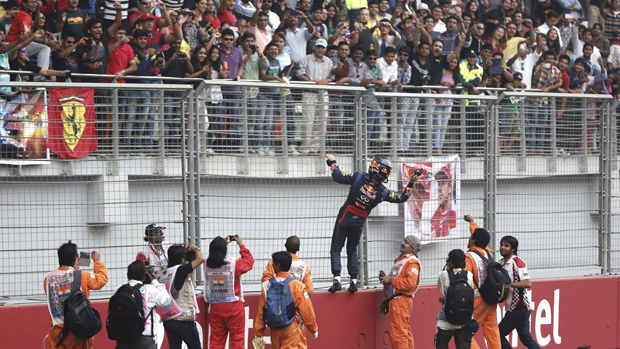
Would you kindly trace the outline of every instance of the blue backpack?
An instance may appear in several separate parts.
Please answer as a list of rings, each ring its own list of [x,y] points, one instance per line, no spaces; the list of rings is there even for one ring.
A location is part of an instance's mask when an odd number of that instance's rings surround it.
[[[290,276],[281,282],[279,282],[274,278],[269,279],[270,287],[266,295],[266,301],[263,314],[263,319],[267,327],[272,328],[278,328],[285,327],[292,323],[296,315],[296,309],[289,284],[294,278]]]

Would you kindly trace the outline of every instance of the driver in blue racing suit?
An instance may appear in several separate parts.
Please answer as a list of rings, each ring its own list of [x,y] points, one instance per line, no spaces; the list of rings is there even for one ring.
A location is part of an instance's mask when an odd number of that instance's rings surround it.
[[[331,242],[331,265],[333,277],[333,283],[329,290],[332,293],[342,290],[341,279],[341,252],[346,240],[347,248],[347,267],[351,280],[349,291],[353,293],[358,290],[358,279],[359,266],[357,249],[364,225],[368,216],[374,207],[383,201],[394,203],[401,203],[407,201],[415,183],[419,177],[416,173],[412,174],[404,193],[398,193],[387,188],[382,184],[387,182],[392,166],[388,159],[375,158],[369,167],[368,173],[360,172],[341,172],[333,155],[327,154],[327,164],[331,169],[333,181],[343,184],[347,184],[351,186],[346,202],[339,211]]]

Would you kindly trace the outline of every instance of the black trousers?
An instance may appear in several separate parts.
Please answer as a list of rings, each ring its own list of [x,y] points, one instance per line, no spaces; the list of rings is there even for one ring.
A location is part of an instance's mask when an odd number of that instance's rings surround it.
[[[451,338],[454,337],[455,345],[457,349],[470,349],[471,345],[471,338],[469,341],[465,338],[463,329],[455,330],[445,330],[439,329],[435,337],[435,349],[448,349]]]

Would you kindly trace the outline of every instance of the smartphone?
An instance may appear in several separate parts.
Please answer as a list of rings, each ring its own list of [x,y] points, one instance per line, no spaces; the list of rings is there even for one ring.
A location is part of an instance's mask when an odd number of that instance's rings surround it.
[[[567,19],[573,19],[574,17],[572,13],[567,13],[563,16]]]
[[[380,279],[381,277],[385,277],[386,275],[384,271],[382,269],[381,271],[380,269],[379,274]]]
[[[86,252],[80,252],[80,258],[78,262],[78,265],[82,267],[86,267],[90,266],[90,253]]]
[[[222,61],[222,69],[225,71],[229,70],[228,69],[228,65],[227,61]]]
[[[352,31],[355,29],[355,20],[350,20],[349,23],[349,30]]]
[[[492,65],[493,66],[499,66],[501,64],[502,60],[503,59],[497,58],[493,58],[491,59]]]
[[[448,15],[453,16],[456,14],[456,10],[452,9],[450,9],[447,11]]]
[[[252,52],[252,54],[256,53],[256,46],[257,45],[254,44],[250,45],[250,48]]]
[[[413,174],[419,176],[421,176],[423,172],[423,169],[419,169],[415,171],[414,170]]]
[[[542,68],[549,69],[551,68],[551,64],[550,63],[546,63],[542,66],[544,67]]]

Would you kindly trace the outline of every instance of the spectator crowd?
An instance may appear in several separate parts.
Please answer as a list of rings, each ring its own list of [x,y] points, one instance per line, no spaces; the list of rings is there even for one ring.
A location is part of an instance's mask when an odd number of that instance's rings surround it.
[[[120,1],[64,0],[7,0],[0,9],[0,66],[4,69],[37,72],[37,76],[21,75],[21,81],[55,79],[62,82],[73,73],[114,75],[115,79],[93,76],[70,79],[75,82],[159,83],[151,76],[232,80],[260,80],[278,83],[297,81],[366,87],[368,94],[377,91],[389,92],[451,94],[458,87],[473,98],[465,102],[471,134],[478,133],[483,118],[474,95],[491,93],[480,87],[496,87],[514,91],[525,88],[562,93],[620,95],[620,0],[593,0],[587,5],[574,0],[451,0],[338,0],[334,1],[308,0],[186,0],[182,1],[124,0]],[[259,155],[275,155],[276,119],[282,110],[275,105],[283,97],[287,102],[288,153],[292,155],[319,153],[319,139],[329,118],[331,132],[342,132],[347,125],[346,118],[351,113],[342,95],[307,91],[297,95],[287,94],[284,88],[247,87],[241,95],[239,86],[210,86],[198,96],[205,101],[197,112],[212,116],[209,131],[214,135],[211,146],[232,147],[242,145],[240,113],[245,101],[250,125],[249,152]],[[432,114],[432,134],[425,135],[436,153],[441,155],[448,122],[456,110],[453,99],[398,98],[398,124],[394,137],[399,152],[414,151],[416,140],[416,119],[420,111]],[[129,102],[123,111],[122,141],[127,148],[152,147],[153,117],[158,91],[123,89],[118,96]],[[526,98],[526,138],[529,153],[548,152],[550,117],[566,120],[577,102],[568,98],[558,99],[554,109],[548,97]],[[379,144],[385,132],[386,110],[393,110],[389,101],[378,98],[368,104],[368,146]],[[172,91],[165,94],[166,136],[180,135],[180,105],[174,101],[182,94]],[[510,136],[520,132],[516,105],[500,113],[501,133]],[[302,102],[301,116],[290,122],[295,112],[294,102]],[[510,149],[515,143],[508,137],[501,142],[502,149]],[[0,74],[0,81],[15,79],[16,75]],[[588,125],[598,116],[588,115]],[[125,80],[125,76],[146,78]],[[178,146],[172,139],[167,145]]]

